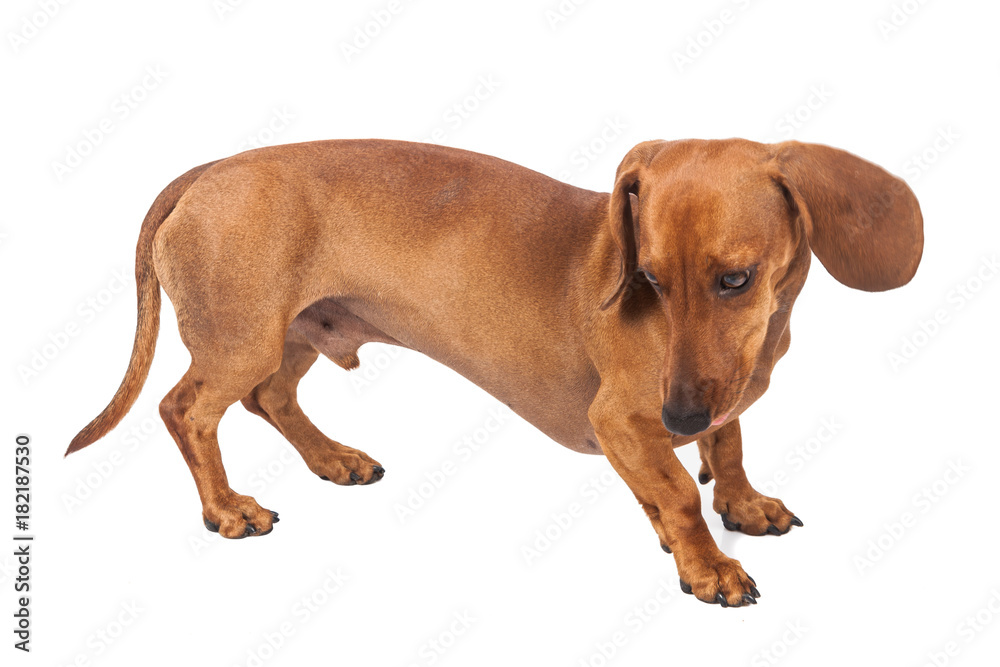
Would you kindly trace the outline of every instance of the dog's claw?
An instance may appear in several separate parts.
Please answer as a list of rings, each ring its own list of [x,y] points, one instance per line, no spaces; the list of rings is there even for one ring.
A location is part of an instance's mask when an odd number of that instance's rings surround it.
[[[770,524],[767,529],[767,534],[778,536],[782,535],[781,531],[774,525]]]
[[[272,516],[272,523],[276,523],[280,521],[279,515],[278,513],[274,511],[270,511],[270,512]]]
[[[218,533],[220,528],[219,524],[212,522],[207,518],[203,517],[205,527],[211,532]]]
[[[661,544],[661,547],[665,553],[671,554],[672,552],[669,546],[665,544]]]
[[[253,525],[248,523],[243,533],[243,537],[251,536],[257,534],[257,529]]]
[[[741,527],[741,524],[733,522],[729,518],[727,513],[722,513],[721,518],[724,526],[727,530],[734,531],[739,531]]]
[[[385,473],[385,470],[382,466],[378,465],[373,465],[373,472],[371,478],[364,484],[371,484],[381,480]]]
[[[791,525],[799,527],[803,527],[804,525],[802,521],[798,517],[793,515],[792,519],[791,520]]]
[[[718,592],[714,598],[708,602],[712,604],[718,604],[725,609],[731,606],[738,607],[757,603],[755,598],[760,597],[760,595],[756,588],[752,586],[751,593],[743,593],[740,603],[734,605],[730,605],[726,597],[722,592]],[[693,590],[692,586],[680,578],[679,582],[681,591],[686,594],[693,595]]]
[[[366,481],[360,473],[351,470],[346,481],[336,481],[335,483],[343,485],[367,485],[372,484],[382,479],[386,471],[381,465],[375,464],[372,467],[372,472]],[[334,481],[329,475],[318,475],[321,480],[328,481]],[[334,476],[339,480],[343,479],[340,474]]]

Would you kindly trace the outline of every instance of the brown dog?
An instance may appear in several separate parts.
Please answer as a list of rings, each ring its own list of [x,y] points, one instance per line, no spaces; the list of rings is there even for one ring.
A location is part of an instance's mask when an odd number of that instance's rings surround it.
[[[770,146],[743,140],[646,142],[633,148],[621,163],[611,195],[582,190],[496,158],[440,146],[374,140],[315,142],[258,149],[195,168],[174,181],[157,197],[143,223],[137,246],[138,326],[128,372],[109,406],[71,442],[69,454],[103,437],[131,408],[149,371],[158,330],[161,284],[175,307],[182,339],[192,355],[191,367],[160,404],[160,413],[190,467],[201,498],[205,525],[229,538],[268,534],[278,516],[230,488],[220,455],[216,428],[226,408],[238,401],[273,425],[295,446],[313,473],[341,485],[379,481],[385,470],[368,455],[329,439],[305,417],[296,400],[296,385],[321,353],[346,369],[358,367],[358,347],[373,340],[415,349],[458,371],[561,444],[581,453],[605,454],[649,516],[663,549],[674,554],[684,591],[724,606],[751,604],[760,593],[739,563],[719,551],[702,516],[698,490],[672,449],[696,440],[702,457],[701,482],[715,478],[714,507],[727,527],[752,535],[781,534],[802,523],[779,500],[763,496],[751,486],[743,470],[739,415],[766,390],[773,365],[789,348],[789,313],[807,275],[811,250],[841,283],[871,292],[902,286],[914,275],[922,253],[922,220],[917,201],[904,182],[854,155],[828,147],[790,142]]]

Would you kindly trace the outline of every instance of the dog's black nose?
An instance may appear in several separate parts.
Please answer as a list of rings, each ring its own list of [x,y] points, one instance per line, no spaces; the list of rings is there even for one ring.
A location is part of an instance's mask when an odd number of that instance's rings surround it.
[[[707,429],[711,423],[711,418],[708,410],[685,413],[670,412],[665,404],[662,411],[662,422],[669,432],[679,435],[686,436],[694,435]]]

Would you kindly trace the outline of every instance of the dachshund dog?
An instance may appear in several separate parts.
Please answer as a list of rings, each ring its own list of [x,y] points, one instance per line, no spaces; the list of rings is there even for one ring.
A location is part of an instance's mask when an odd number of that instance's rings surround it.
[[[137,398],[151,365],[159,324],[161,285],[175,308],[180,334],[193,359],[188,370],[160,404],[160,414],[190,468],[202,501],[204,525],[228,538],[266,535],[279,517],[231,488],[221,459],[216,429],[225,410],[238,401],[282,432],[317,476],[341,485],[371,484],[386,472],[376,459],[325,436],[300,409],[296,386],[321,353],[348,371],[359,366],[358,347],[373,340],[417,350],[461,373],[556,441],[577,452],[604,455],[633,492],[667,552],[673,553],[684,592],[727,607],[755,604],[758,590],[739,562],[720,552],[701,513],[698,488],[672,450],[696,441],[702,459],[700,482],[715,481],[713,506],[727,528],[752,535],[781,534],[802,523],[783,503],[755,491],[743,470],[739,417],[767,388],[772,367],[790,346],[789,317],[814,253],[837,281],[859,290],[880,291],[905,285],[917,270],[923,247],[922,217],[916,197],[903,181],[859,157],[827,146],[794,142],[770,144],[733,140],[644,141],[621,161],[611,194],[583,190],[497,158],[441,146],[382,140],[322,141],[262,148],[197,167],[176,179],[157,197],[142,224],[137,249],[138,324],[127,374],[108,407],[73,439],[67,455],[95,442],[118,424]]]

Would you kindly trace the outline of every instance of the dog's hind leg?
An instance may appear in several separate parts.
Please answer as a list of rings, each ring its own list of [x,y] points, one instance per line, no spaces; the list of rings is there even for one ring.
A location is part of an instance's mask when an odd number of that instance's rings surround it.
[[[363,452],[345,446],[325,436],[303,412],[297,401],[297,385],[318,357],[318,352],[303,334],[292,328],[287,334],[280,368],[256,387],[242,399],[243,405],[250,411],[260,416],[277,428],[298,451],[312,472],[324,479],[341,485],[370,484],[382,479],[385,471],[381,465]]]
[[[217,436],[217,428],[224,411],[243,396],[255,385],[272,373],[280,364],[280,341],[269,353],[267,345],[254,335],[258,345],[208,344],[205,338],[195,338],[197,345],[185,340],[192,354],[192,364],[180,381],[166,396],[160,404],[160,414],[183,455],[192,473],[203,505],[203,519],[206,527],[229,539],[270,533],[278,515],[263,508],[251,497],[236,493],[230,486],[222,461]]]

